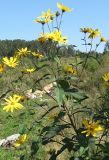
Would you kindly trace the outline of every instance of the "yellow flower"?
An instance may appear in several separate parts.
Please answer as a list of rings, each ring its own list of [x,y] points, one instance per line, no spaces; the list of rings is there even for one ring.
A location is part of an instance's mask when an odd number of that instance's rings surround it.
[[[41,16],[37,17],[38,18],[34,20],[35,22],[40,23],[43,25],[52,21],[55,15],[55,14],[52,13],[50,9],[49,9],[45,12],[43,12]]]
[[[95,122],[90,121],[86,119],[84,119],[83,122],[83,124],[86,130],[84,131],[82,131],[82,133],[86,133],[86,137],[89,136],[97,137],[96,136],[96,134],[99,132],[104,130],[102,126],[100,124],[99,126],[99,121]]]
[[[61,12],[69,12],[73,10],[69,8],[70,7],[65,6],[61,3],[57,3],[57,7],[61,10],[63,11]]]
[[[107,42],[107,40],[103,37],[101,37],[100,41],[103,42]]]
[[[42,15],[37,18],[51,19],[51,21],[54,17],[56,15],[52,13],[50,9],[46,10],[48,11],[42,13]]]
[[[50,19],[37,19],[33,21],[39,23],[43,24],[47,23],[51,21]]]
[[[56,30],[55,32],[54,30],[52,37],[53,35],[53,40],[58,42],[61,43],[66,43],[67,41],[67,37],[62,37],[62,35],[61,31]]]
[[[54,36],[53,38],[53,32],[49,33],[45,33],[45,38],[49,40],[53,40]]]
[[[45,37],[46,40],[51,40],[55,41],[59,43],[66,43],[67,41],[67,37],[64,36],[63,38],[61,31],[55,30],[57,31],[54,31],[49,33],[41,34],[41,36]]]
[[[101,36],[101,34],[99,30],[97,29],[95,30],[93,30],[89,36],[89,38],[93,39],[94,38]]]
[[[18,59],[16,57],[12,57],[8,58],[9,57],[4,57],[3,59],[3,63],[10,67],[15,68],[18,64]]]
[[[46,40],[53,40],[53,32],[48,33],[47,31],[45,34],[41,33],[40,36],[44,38]]]
[[[23,101],[29,99],[24,95],[23,97],[22,95],[20,101],[23,102],[25,102]]]
[[[66,72],[72,73],[72,74],[76,75],[77,73],[76,69],[71,66],[65,66],[64,68]]]
[[[4,64],[0,64],[0,73],[3,73],[5,69],[5,65]]]
[[[18,138],[14,144],[15,147],[18,147],[22,145],[22,143],[23,145],[26,140],[27,140],[27,136],[28,135],[24,134],[22,135]]]
[[[33,53],[31,54],[37,58],[43,58],[44,57],[41,53],[37,52],[32,52]]]
[[[80,28],[80,31],[84,33],[92,33],[93,31],[93,29],[91,28]]]
[[[4,98],[6,99],[3,100],[7,101],[3,104],[4,106],[3,110],[6,110],[6,112],[10,112],[8,111],[13,112],[15,108],[16,109],[22,109],[23,107],[23,105],[18,102],[21,100],[22,96],[16,95],[16,94],[12,96],[14,97],[10,96],[9,99]]]
[[[40,36],[37,40],[37,41],[42,43],[46,42],[46,39],[43,35],[41,38]]]
[[[105,73],[103,77],[101,77],[105,80],[103,81],[109,82],[109,73],[106,74]]]
[[[15,94],[14,93],[14,98],[17,99],[21,100],[23,97],[23,96]]]
[[[27,73],[31,73],[35,71],[37,69],[33,68],[27,68],[29,69],[25,69],[25,70],[21,72]]]
[[[18,49],[18,52],[15,53],[19,56],[25,56],[29,54],[30,54],[31,50],[30,52],[27,48],[28,47],[24,48]]]

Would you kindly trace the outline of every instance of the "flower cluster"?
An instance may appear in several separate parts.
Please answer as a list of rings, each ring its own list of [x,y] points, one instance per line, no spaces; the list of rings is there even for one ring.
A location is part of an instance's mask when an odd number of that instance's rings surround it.
[[[41,25],[43,25],[52,21],[55,15],[54,12],[53,14],[49,8],[46,12],[43,12],[41,16],[37,17],[38,18],[33,21],[43,24]]]
[[[67,41],[67,37],[64,36],[63,38],[61,31],[55,30],[57,31],[54,31],[50,33],[41,34],[41,38],[42,37],[47,40],[51,40],[55,41],[59,43],[66,43]]]
[[[89,34],[88,38],[93,39],[97,37],[100,37],[100,42],[107,42],[107,41],[101,34],[101,33],[99,29],[85,28],[81,28],[80,31],[86,34]]]
[[[65,35],[63,38],[62,33],[60,30],[60,28],[62,20],[62,16],[64,12],[68,12],[72,11],[69,7],[65,6],[61,3],[57,3],[57,7],[63,12],[61,13],[58,12],[58,11],[54,13],[53,14],[49,8],[46,12],[43,12],[41,16],[37,17],[38,18],[34,21],[42,24],[42,32],[44,33],[41,33],[39,38],[36,40],[38,41],[42,43],[43,43],[49,40],[52,40],[61,44],[63,44],[67,42],[67,38]],[[55,17],[56,19],[56,27],[53,27],[52,25],[52,30],[50,27],[48,23],[49,22],[53,22],[54,20]],[[48,29],[49,29],[49,33],[47,32],[46,34],[44,30],[44,25],[47,23]],[[60,21],[58,21],[58,17],[61,15]],[[54,32],[54,28],[58,28],[55,30]]]
[[[18,49],[18,50],[13,57],[3,57],[2,62],[0,65],[0,73],[4,72],[6,67],[7,66],[13,68],[14,68],[19,65],[20,59],[21,57],[30,55],[30,54],[34,56],[35,57],[39,58],[43,58],[44,57],[42,53],[39,52],[35,53],[37,52],[32,52],[29,50],[28,49],[27,47],[25,48]],[[32,70],[31,69],[31,68],[29,68],[27,69],[27,72],[32,72],[33,71],[33,67]],[[28,69],[29,69],[30,69],[29,71]],[[35,72],[35,69],[34,70]]]

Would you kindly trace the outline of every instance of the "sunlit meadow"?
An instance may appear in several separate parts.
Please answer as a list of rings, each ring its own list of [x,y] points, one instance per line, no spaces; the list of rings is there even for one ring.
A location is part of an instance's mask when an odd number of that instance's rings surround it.
[[[104,52],[103,54],[99,54],[97,50],[102,43],[107,43],[107,39],[103,36],[98,28],[92,28],[88,27],[80,28],[82,45],[86,48],[84,53],[77,50],[75,45],[68,46],[69,41],[68,37],[62,33],[61,28],[63,24],[64,15],[73,11],[73,9],[67,6],[59,2],[57,4],[57,10],[53,13],[52,8],[42,12],[34,21],[34,25],[40,25],[40,30],[39,37],[37,37],[35,42],[37,46],[35,50],[27,46],[18,48],[12,56],[1,56],[0,63],[0,124],[1,128],[0,137],[0,160],[109,160],[109,87],[109,65],[108,63],[109,59],[108,52]]]

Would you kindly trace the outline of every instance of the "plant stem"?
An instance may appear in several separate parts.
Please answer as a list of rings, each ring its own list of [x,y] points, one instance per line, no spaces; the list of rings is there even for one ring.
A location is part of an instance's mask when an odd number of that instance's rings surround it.
[[[44,35],[44,24],[42,24],[42,31]]]
[[[65,110],[69,119],[71,124],[73,128],[73,129],[77,135],[77,137],[78,135],[79,137],[78,132],[75,126],[72,118],[66,105],[64,103],[63,107]]]
[[[88,52],[83,66],[83,67],[79,77],[80,78],[86,66],[87,62],[88,59],[92,50],[92,46],[93,38],[91,40],[91,45],[89,53]]]
[[[62,23],[63,11],[60,18],[60,21],[58,29],[59,31]]]

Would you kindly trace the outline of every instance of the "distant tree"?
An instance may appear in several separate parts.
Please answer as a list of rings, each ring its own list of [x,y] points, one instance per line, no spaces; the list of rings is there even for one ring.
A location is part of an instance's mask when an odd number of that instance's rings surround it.
[[[64,56],[64,57],[68,56],[72,56],[76,54],[77,53],[75,49],[75,46],[73,45],[65,45],[59,46],[56,44],[57,45],[53,45],[53,42],[52,41],[48,41],[44,43],[41,43],[35,40],[29,41],[17,39],[14,40],[0,40],[0,57],[8,56],[9,57],[13,56],[17,50],[23,48],[27,47],[28,49],[32,51],[36,51],[38,50],[42,53],[47,56],[48,56],[52,55],[51,56],[55,54],[56,55]],[[53,46],[55,46],[54,50],[53,48],[52,45]]]
[[[0,57],[5,56],[10,56],[8,57],[12,56],[13,56],[13,55],[18,49],[28,47],[28,49],[33,50],[31,51],[36,51],[38,46],[37,47],[37,43],[36,40],[29,41],[17,39],[15,40],[0,40]]]
[[[109,52],[109,41],[107,41],[107,43],[105,45],[104,49],[104,53],[105,53]]]
[[[65,46],[61,46],[59,51],[59,55],[64,56],[74,56],[76,53],[76,49],[75,51],[74,45],[63,45]]]

